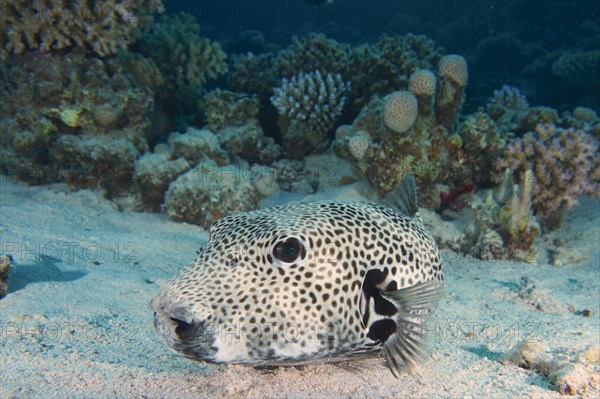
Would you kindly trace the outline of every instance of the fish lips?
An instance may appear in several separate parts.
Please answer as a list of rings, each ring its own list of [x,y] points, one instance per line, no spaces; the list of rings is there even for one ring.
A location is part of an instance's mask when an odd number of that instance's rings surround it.
[[[169,347],[176,352],[195,360],[211,361],[214,357],[216,350],[213,346],[215,339],[215,332],[212,323],[195,320],[188,310],[182,307],[171,307],[165,297],[159,294],[152,302],[151,305],[154,311],[154,317],[153,324],[161,340]]]

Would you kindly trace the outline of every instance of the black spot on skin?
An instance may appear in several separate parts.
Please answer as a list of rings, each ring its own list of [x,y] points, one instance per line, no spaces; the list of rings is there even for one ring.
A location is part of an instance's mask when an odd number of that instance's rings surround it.
[[[371,325],[367,334],[367,337],[374,341],[384,342],[395,332],[397,327],[395,322],[390,319],[383,319],[375,322]]]

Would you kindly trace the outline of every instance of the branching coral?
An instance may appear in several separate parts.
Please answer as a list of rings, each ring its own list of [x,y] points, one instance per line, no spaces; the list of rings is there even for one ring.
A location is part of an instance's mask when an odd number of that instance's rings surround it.
[[[160,96],[164,98],[170,97],[170,101],[176,101],[180,108],[189,108],[189,112],[195,112],[199,101],[202,87],[209,79],[214,79],[227,72],[226,55],[222,50],[220,44],[200,36],[200,27],[193,16],[182,13],[172,16],[168,15],[162,16],[159,22],[153,24],[150,29],[146,31],[140,41],[136,42],[136,49],[153,60],[161,72],[165,82],[162,88],[165,92]]]
[[[458,131],[463,143],[462,149],[464,154],[464,163],[466,167],[470,172],[473,181],[477,183],[486,182],[490,181],[495,172],[494,163],[503,152],[508,135],[502,133],[490,116],[480,109],[478,112],[468,115],[460,125]]]
[[[382,36],[378,42],[354,47],[327,38],[321,34],[309,34],[301,38],[294,38],[291,45],[277,54],[271,53],[256,55],[251,54],[234,57],[230,82],[234,89],[249,93],[257,93],[263,102],[269,98],[272,88],[283,78],[289,79],[300,71],[319,71],[322,75],[339,73],[345,81],[352,83],[348,98],[347,112],[353,117],[357,115],[362,107],[375,95],[382,96],[406,87],[410,75],[418,69],[430,68],[441,59],[441,50],[435,47],[433,42],[424,36],[410,34],[403,36]]]
[[[284,146],[292,156],[301,156],[313,149],[318,150],[324,150],[328,144],[327,133],[334,125],[342,111],[346,100],[346,95],[350,88],[350,84],[343,81],[340,74],[328,74],[323,77],[318,70],[310,73],[300,73],[289,80],[284,78],[280,86],[274,89],[274,94],[271,98],[272,103],[278,110],[281,115],[287,118],[289,125],[284,135]]]
[[[560,222],[565,211],[577,203],[577,197],[584,194],[593,195],[598,195],[598,184],[600,180],[600,161],[598,157],[598,141],[586,132],[581,130],[559,128],[552,124],[544,125],[539,124],[533,132],[527,133],[521,138],[515,139],[507,145],[503,157],[497,160],[496,165],[498,171],[503,172],[507,167],[514,171],[518,179],[523,179],[527,170],[531,169],[536,182],[533,192],[533,206],[534,212],[544,227],[556,227]]]
[[[0,56],[4,59],[12,53],[17,55],[29,50],[47,52],[56,50],[75,49],[103,56],[110,55],[126,48],[135,37],[139,29],[152,23],[152,13],[163,11],[162,0],[119,0],[97,1],[86,0],[80,1],[58,0],[15,0],[2,3],[2,16],[0,20],[0,41],[1,45]]]

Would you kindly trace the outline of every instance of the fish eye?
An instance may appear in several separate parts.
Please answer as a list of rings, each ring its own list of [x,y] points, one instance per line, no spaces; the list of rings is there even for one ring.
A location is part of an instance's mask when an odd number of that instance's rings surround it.
[[[275,246],[273,250],[273,256],[282,262],[289,263],[296,261],[300,256],[304,258],[306,254],[306,250],[303,244],[298,238],[294,237],[289,237],[282,241],[278,242]]]

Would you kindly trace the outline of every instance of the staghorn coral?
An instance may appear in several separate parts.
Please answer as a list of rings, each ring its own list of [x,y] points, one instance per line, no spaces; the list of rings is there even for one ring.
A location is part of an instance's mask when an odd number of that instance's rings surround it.
[[[531,169],[536,182],[533,192],[533,198],[532,203],[535,214],[543,227],[554,228],[558,226],[565,211],[577,203],[577,197],[584,194],[593,195],[598,195],[598,183],[600,179],[600,161],[598,157],[598,141],[587,132],[573,128],[567,129],[557,127],[553,124],[543,125],[539,124],[534,131],[512,141],[507,146],[503,155],[496,163],[497,170],[503,172],[507,167],[514,171],[518,179],[523,179],[527,170]],[[502,175],[495,177],[498,182]]]
[[[300,157],[312,150],[321,151],[328,146],[327,132],[333,127],[343,108],[346,100],[346,95],[350,88],[349,84],[343,81],[340,74],[333,75],[328,73],[324,76],[317,70],[313,72],[296,75],[289,80],[284,78],[279,87],[275,88],[271,101],[288,124],[287,128],[284,133],[283,147],[294,157]]]
[[[0,18],[0,57],[5,60],[12,54],[21,54],[27,51],[48,52],[62,50],[76,50],[88,53],[94,53],[102,57],[114,54],[119,50],[124,50],[136,37],[140,29],[152,23],[152,13],[164,11],[161,0],[115,0],[99,1],[39,0],[35,1],[25,0],[16,0],[2,3],[2,18]]]
[[[522,94],[518,88],[506,85],[503,85],[502,89],[495,90],[492,97],[488,100],[488,111],[493,114],[500,113],[503,109],[516,110],[526,110],[529,106],[526,96]],[[496,108],[500,108],[500,111],[496,112]]]

